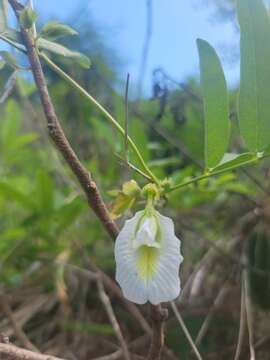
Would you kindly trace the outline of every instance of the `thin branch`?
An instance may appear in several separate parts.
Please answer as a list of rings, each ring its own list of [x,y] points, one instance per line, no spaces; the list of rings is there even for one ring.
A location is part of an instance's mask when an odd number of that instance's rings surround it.
[[[121,346],[123,351],[123,355],[126,360],[130,360],[130,357],[127,345],[126,344],[120,328],[119,324],[115,315],[109,298],[106,293],[103,284],[101,276],[97,281],[97,285],[100,299],[105,309],[109,319],[111,323],[117,338]]]
[[[44,60],[49,67],[62,78],[66,81],[84,97],[100,110],[103,114],[119,132],[120,134],[125,135],[125,131],[109,112],[94,98],[81,86],[52,61],[43,53],[38,53]],[[133,150],[137,158],[145,172],[149,175],[153,182],[159,185],[159,181],[157,178],[152,172],[144,160],[139,150],[133,140],[128,136],[128,139],[130,146]]]
[[[14,332],[16,336],[21,343],[21,345],[29,350],[40,353],[39,352],[38,348],[31,342],[24,332],[22,328],[18,322],[15,319],[12,313],[12,311],[9,305],[7,297],[1,294],[0,299],[0,307],[1,307],[4,314],[6,315],[10,322],[14,330]]]
[[[120,299],[127,310],[140,325],[142,330],[149,335],[151,334],[151,329],[148,323],[143,316],[138,308],[134,303],[127,301],[124,297],[122,292],[115,282],[105,273],[97,267],[84,250],[84,249],[78,240],[74,240],[73,242],[79,254],[84,262],[86,267],[93,270],[95,274],[99,274],[99,276],[102,276],[102,280],[105,288]],[[90,274],[91,278],[93,273],[91,270]]]
[[[0,99],[0,104],[3,104],[11,94],[16,84],[16,78],[17,70],[14,70],[8,79],[4,87],[3,93],[1,94]]]
[[[43,354],[38,354],[38,353],[23,349],[10,344],[6,344],[0,343],[0,357],[1,359],[5,359],[28,360],[65,360],[60,358],[49,355]]]
[[[156,360],[160,359],[161,351],[164,344],[164,322],[168,315],[167,309],[162,308],[160,304],[156,306],[150,305],[150,312],[152,320],[152,337],[151,344],[148,355],[147,360]]]
[[[90,174],[80,161],[68,141],[58,120],[53,104],[48,91],[44,75],[38,55],[35,47],[35,43],[31,33],[21,27],[21,34],[27,53],[35,81],[43,107],[44,112],[46,117],[49,134],[57,149],[63,156],[80,183],[87,197],[90,206],[103,224],[108,233],[114,240],[118,233],[117,226],[111,218],[109,213],[98,189]],[[19,12],[23,7],[15,0],[9,0],[9,1],[18,19],[19,17]]]
[[[256,359],[254,345],[254,335],[253,326],[254,324],[252,310],[250,295],[250,285],[248,277],[248,272],[246,269],[243,271],[244,275],[244,286],[245,300],[246,314],[248,331],[249,339],[250,359],[250,360],[254,360]]]
[[[220,290],[214,301],[213,305],[207,315],[200,329],[196,338],[195,343],[197,347],[200,345],[208,330],[211,322],[218,308],[219,308],[223,301],[227,293],[227,285],[228,279],[226,279],[225,283]]]
[[[146,179],[151,182],[152,180],[149,176],[134,165],[128,161],[120,155],[117,153],[115,153],[115,156],[120,160],[120,164],[122,164],[126,166],[132,170],[136,172]]]
[[[142,336],[133,341],[129,344],[128,343],[128,348],[131,350],[136,350],[142,347],[146,346],[149,340],[149,336],[145,335],[147,336]],[[93,360],[117,360],[122,358],[123,354],[122,348],[110,354],[99,357],[92,359]]]
[[[202,358],[194,342],[191,337],[191,336],[182,318],[180,313],[177,308],[174,302],[170,302],[172,309],[187,339],[192,349],[198,360],[202,360]]]
[[[240,317],[240,321],[238,338],[236,350],[234,358],[234,360],[239,360],[243,344],[245,332],[246,322],[245,300],[245,296],[244,281],[243,276],[242,274],[241,291],[241,300]]]

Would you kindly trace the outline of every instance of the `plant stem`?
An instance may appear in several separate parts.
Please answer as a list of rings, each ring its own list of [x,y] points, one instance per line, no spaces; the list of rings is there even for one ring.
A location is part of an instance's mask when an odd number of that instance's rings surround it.
[[[166,193],[168,193],[179,189],[186,186],[200,181],[223,173],[229,171],[234,170],[243,166],[257,163],[258,161],[262,159],[270,156],[269,154],[259,157],[255,157],[239,164],[234,165],[230,167],[211,172],[208,172],[197,177],[191,178],[190,180],[177,184],[166,191]]]
[[[44,60],[51,69],[64,79],[74,88],[82,94],[86,99],[91,101],[106,117],[111,123],[119,132],[123,136],[125,137],[125,131],[112,115],[93,97],[81,86],[58,66],[43,53],[38,53]],[[145,162],[136,145],[128,135],[128,141],[139,161],[144,170],[156,184],[159,184],[159,181],[149,168]]]

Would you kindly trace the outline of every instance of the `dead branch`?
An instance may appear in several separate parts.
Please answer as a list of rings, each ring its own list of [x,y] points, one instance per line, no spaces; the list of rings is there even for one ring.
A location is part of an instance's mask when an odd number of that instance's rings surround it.
[[[110,300],[105,291],[101,277],[97,280],[97,285],[100,299],[103,304],[104,307],[109,319],[111,323],[117,338],[122,348],[124,357],[126,360],[130,360],[130,357],[129,352],[126,343],[123,336],[118,322],[113,310]]]
[[[14,330],[14,332],[20,342],[21,342],[22,346],[23,346],[32,351],[39,352],[38,348],[31,342],[25,333],[20,325],[16,320],[13,315],[12,311],[9,305],[8,300],[5,295],[0,295],[0,307],[9,320]]]
[[[13,345],[0,343],[0,348],[1,360],[65,360],[60,358],[49,355],[43,354],[41,354],[27,350],[19,348]]]

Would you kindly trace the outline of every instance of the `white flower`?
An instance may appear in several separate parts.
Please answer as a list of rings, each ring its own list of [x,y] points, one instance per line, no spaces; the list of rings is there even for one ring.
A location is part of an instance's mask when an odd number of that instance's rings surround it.
[[[180,253],[180,240],[175,236],[174,229],[174,225],[171,219],[160,214],[153,207],[150,212],[146,210],[137,212],[134,217],[126,221],[124,226],[116,240],[115,247],[116,269],[116,279],[122,289],[125,297],[129,300],[142,305],[148,301],[153,304],[157,304],[175,299],[180,294],[180,288],[179,267],[183,259]]]

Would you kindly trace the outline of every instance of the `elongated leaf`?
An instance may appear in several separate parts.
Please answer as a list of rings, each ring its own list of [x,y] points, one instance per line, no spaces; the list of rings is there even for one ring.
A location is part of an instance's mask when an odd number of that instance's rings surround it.
[[[204,40],[198,39],[197,42],[200,59],[200,64],[201,82],[203,91],[205,130],[205,162],[207,168],[213,168],[219,163],[227,149],[229,140],[230,129],[228,97],[226,82],[220,61],[214,49]]]
[[[240,45],[241,51],[241,75],[239,99],[239,113],[240,131],[249,150],[254,151],[263,151],[266,147],[270,145],[270,53],[270,24],[267,12],[263,4],[263,0],[237,0],[238,17],[241,30],[241,41]]]
[[[89,68],[91,63],[90,64],[90,59],[86,56],[78,52],[73,51],[67,48],[60,44],[47,40],[43,38],[39,38],[37,42],[39,48],[42,49],[46,50],[55,54],[58,55],[62,56],[73,61],[77,63],[84,68]]]
[[[240,154],[226,153],[223,158],[221,162],[213,169],[211,170],[216,171],[223,170],[239,165],[239,166],[254,158],[254,153],[247,152],[247,153]]]
[[[49,23],[45,24],[41,31],[40,36],[46,38],[50,40],[55,40],[65,36],[73,35],[77,35],[78,34],[74,29],[69,26],[68,25],[56,22],[47,22]]]
[[[7,0],[0,0],[0,33],[4,32],[7,26]]]

